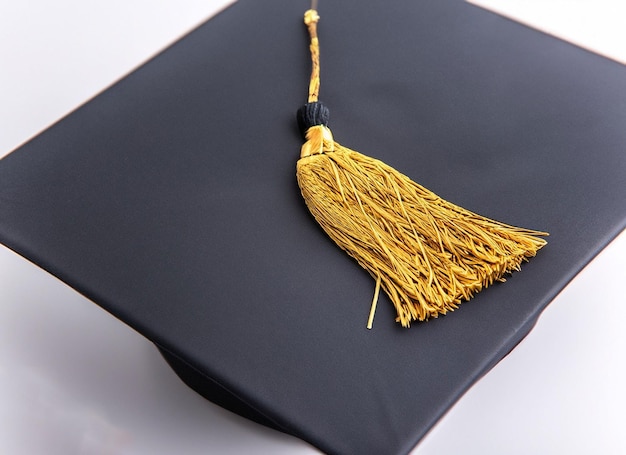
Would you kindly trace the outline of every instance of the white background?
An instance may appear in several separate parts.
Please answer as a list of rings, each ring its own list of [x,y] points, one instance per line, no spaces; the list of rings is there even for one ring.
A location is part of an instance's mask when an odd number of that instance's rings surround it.
[[[13,253],[0,246],[0,454],[34,455],[117,454],[309,454],[317,451],[299,440],[244,420],[205,401],[181,383],[148,341],[60,282]],[[413,453],[418,454],[626,454],[626,438],[621,437],[626,419],[626,334],[623,327],[626,320],[626,234],[622,234],[587,267],[545,311],[535,329],[517,348],[481,380],[449,412]],[[105,1],[63,0],[0,0],[0,156],[4,155],[124,75],[230,2],[201,0],[109,0]],[[482,0],[478,3],[620,61],[626,64],[626,30],[621,0]]]

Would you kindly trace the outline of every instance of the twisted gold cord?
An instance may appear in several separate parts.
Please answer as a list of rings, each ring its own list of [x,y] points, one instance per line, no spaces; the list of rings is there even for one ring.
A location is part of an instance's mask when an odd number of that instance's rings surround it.
[[[306,11],[304,17],[304,23],[306,24],[310,37],[310,49],[312,64],[311,80],[310,80],[308,101],[309,103],[318,101],[320,85],[320,72],[319,49],[319,41],[317,35],[317,23],[320,18],[315,8],[314,10],[316,2],[313,2],[313,8]]]

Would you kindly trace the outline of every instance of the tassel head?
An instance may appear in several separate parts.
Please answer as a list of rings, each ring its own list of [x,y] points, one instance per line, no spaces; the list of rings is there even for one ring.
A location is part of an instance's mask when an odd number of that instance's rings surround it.
[[[314,217],[331,239],[358,262],[380,285],[395,306],[398,315],[397,321],[407,328],[412,321],[423,321],[454,310],[462,301],[470,299],[475,293],[497,281],[503,281],[506,274],[519,269],[522,262],[533,256],[546,242],[541,237],[544,233],[507,225],[481,216],[446,201],[385,163],[342,146],[333,141],[331,130],[321,124],[308,128],[297,169],[297,180],[307,206]]]

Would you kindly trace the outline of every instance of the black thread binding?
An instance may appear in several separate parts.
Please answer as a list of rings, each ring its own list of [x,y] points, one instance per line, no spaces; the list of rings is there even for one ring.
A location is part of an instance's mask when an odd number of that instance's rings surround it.
[[[303,137],[308,129],[313,126],[320,125],[328,126],[329,118],[329,110],[322,102],[315,102],[307,103],[298,110],[297,115],[298,126]]]

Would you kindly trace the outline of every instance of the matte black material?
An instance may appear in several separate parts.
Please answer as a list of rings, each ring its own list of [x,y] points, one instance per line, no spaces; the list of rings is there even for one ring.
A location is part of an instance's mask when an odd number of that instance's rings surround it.
[[[548,246],[505,283],[492,286],[447,316],[403,330],[394,320],[394,309],[383,295],[371,332],[365,328],[374,284],[369,275],[330,241],[308,213],[295,182],[295,167],[302,141],[292,114],[306,99],[310,68],[307,33],[301,19],[308,0],[241,0],[0,162],[0,241],[63,280],[157,344],[186,381],[224,405],[307,440],[325,452],[341,454],[406,454],[438,419],[474,382],[522,340],[545,306],[600,249],[625,227],[626,217],[626,67],[459,1],[333,1],[320,4],[321,94],[333,113],[332,134],[343,145],[383,160],[450,201],[504,222],[551,232]]]

